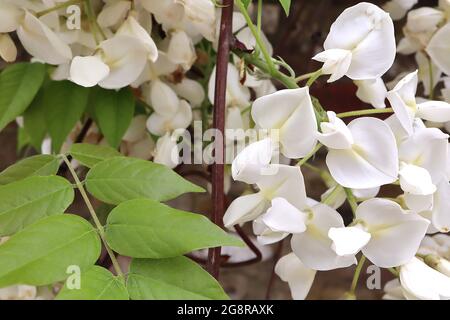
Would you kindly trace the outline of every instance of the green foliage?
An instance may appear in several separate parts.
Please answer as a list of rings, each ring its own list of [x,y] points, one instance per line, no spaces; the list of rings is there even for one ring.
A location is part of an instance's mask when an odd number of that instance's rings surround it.
[[[86,178],[86,186],[89,192],[98,199],[106,203],[113,204],[118,204],[125,201],[140,198],[147,198],[159,201],[166,201],[177,197],[182,194],[190,192],[203,192],[203,189],[186,180],[167,167],[162,165],[143,160],[123,157],[116,157],[100,162],[91,169]]]
[[[83,114],[87,106],[89,95],[89,89],[77,85],[69,81],[52,81],[46,86],[42,102],[44,106],[45,116],[45,120],[48,131],[52,140],[52,149],[54,152],[58,152],[69,134]]]
[[[127,290],[122,279],[120,279],[104,268],[97,266],[93,266],[88,270],[81,273],[80,285],[80,289],[69,289],[66,282],[56,298],[58,300],[128,300],[129,298]]]
[[[171,208],[165,205],[149,199],[138,199],[122,203],[109,214],[106,227],[106,240],[111,248],[122,255],[138,258],[149,258],[158,259],[179,256],[195,250],[220,246],[241,246],[242,242],[236,238],[229,235],[204,216]]]
[[[29,142],[36,150],[41,151],[41,145],[45,137],[48,132],[47,128],[45,110],[44,97],[45,83],[44,86],[37,94],[35,98],[31,104],[27,109],[23,115],[24,123],[24,130],[28,135],[30,140]]]
[[[78,266],[82,270],[86,270],[94,264],[100,255],[101,246],[97,233],[87,221],[77,216],[64,214],[48,217],[37,222],[11,237],[8,241],[0,246],[0,288],[15,284],[46,285],[63,280],[68,276],[67,269],[71,266]]]
[[[72,157],[78,161],[83,165],[89,168],[91,168],[104,160],[121,155],[118,151],[110,147],[97,145],[79,143],[72,145],[69,151]]]
[[[24,227],[44,217],[63,213],[73,201],[74,197],[74,192],[71,184],[63,178],[55,176],[42,177],[40,176],[33,176],[0,187],[0,236],[10,235],[20,230]]]
[[[108,90],[100,88],[96,88],[92,93],[90,101],[92,105],[94,117],[101,131],[104,135],[108,143],[113,147],[117,148],[130,124],[134,114],[135,100],[131,91],[127,87],[118,91],[112,90]]]
[[[30,104],[37,93],[43,82],[45,77],[45,65],[38,63],[18,63],[7,67],[0,75],[0,130],[2,130],[6,125],[24,112]]]
[[[177,257],[174,258],[158,260],[142,259],[134,259],[131,264],[127,285],[128,290],[131,298],[135,300],[163,299],[170,300],[180,299],[191,300],[205,300],[210,299],[221,300],[225,300],[229,299],[217,281],[198,265],[186,257]]]
[[[0,173],[0,185],[6,184],[23,179],[30,176],[47,176],[56,174],[59,166],[59,162],[58,158],[52,155],[36,155],[22,160],[9,167]]]

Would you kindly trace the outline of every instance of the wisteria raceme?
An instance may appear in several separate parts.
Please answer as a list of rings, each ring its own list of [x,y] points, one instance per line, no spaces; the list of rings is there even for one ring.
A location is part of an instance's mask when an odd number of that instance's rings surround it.
[[[13,64],[22,46],[33,62],[47,65],[46,81],[68,84],[79,89],[76,99],[88,101],[56,151],[51,129],[39,142],[42,154],[66,154],[84,130],[82,141],[106,147],[110,143],[106,136],[111,132],[120,136],[109,157],[100,157],[103,162],[121,155],[153,161],[182,173],[194,163],[201,171],[218,158],[220,143],[225,150],[225,179],[241,186],[239,195],[233,198],[233,183],[224,190],[230,202],[222,218],[224,228],[233,235],[238,227],[250,222],[253,233],[260,245],[268,246],[284,241],[290,252],[277,260],[274,271],[287,284],[294,299],[305,299],[313,286],[316,272],[361,266],[367,258],[376,267],[388,269],[397,277],[384,285],[384,299],[450,299],[450,152],[448,139],[450,127],[450,0],[441,0],[437,7],[417,7],[416,0],[391,0],[381,7],[363,1],[343,11],[332,24],[321,51],[310,57],[320,69],[300,77],[279,57],[259,25],[253,24],[251,14],[261,14],[255,2],[247,8],[242,0],[236,0],[232,16],[232,45],[225,73],[217,61],[223,8],[216,0],[82,0],[78,1],[30,0],[0,0],[0,59]],[[355,83],[356,98],[369,105],[368,109],[338,113],[321,105],[311,89],[317,79],[325,75],[324,90],[338,80]],[[37,299],[50,295],[31,283],[18,283],[0,290],[0,298]],[[134,99],[131,113],[119,104],[117,114],[110,116],[111,127],[101,122],[102,112],[94,100],[104,92],[116,94],[107,104]],[[219,95],[216,78],[227,76],[225,95],[225,132],[214,131],[215,98]],[[320,199],[313,199],[305,169],[318,173],[327,188]],[[418,66],[401,74],[394,74],[399,68],[392,68],[397,55],[411,55]],[[74,18],[67,8],[81,4],[80,27],[72,30],[67,22]],[[13,115],[22,130],[35,115],[32,109]],[[393,20],[404,20],[403,37],[396,42]],[[326,163],[317,167],[311,160],[318,154],[324,155]],[[342,209],[347,201],[353,215],[345,221]],[[80,123],[83,114],[94,122],[86,130]],[[89,165],[95,169],[99,159],[88,159]],[[345,297],[355,298],[353,286]],[[129,122],[123,129],[118,123],[124,119]],[[357,281],[361,270],[357,268],[353,281]],[[129,189],[117,195],[127,197]],[[139,179],[143,170],[131,178]]]

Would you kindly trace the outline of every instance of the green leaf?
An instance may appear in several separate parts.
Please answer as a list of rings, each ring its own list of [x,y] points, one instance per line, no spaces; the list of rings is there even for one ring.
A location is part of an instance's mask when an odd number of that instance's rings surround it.
[[[116,277],[109,271],[104,268],[98,266],[94,266],[81,274],[80,289],[69,289],[66,283],[57,296],[55,300],[129,300],[128,292],[123,282],[117,277]]]
[[[43,82],[45,77],[45,65],[38,63],[19,63],[8,66],[0,75],[0,131],[10,122],[23,113],[30,104],[37,93]]]
[[[281,5],[283,8],[285,12],[286,16],[290,16],[289,15],[291,4],[291,0],[279,0]]]
[[[72,202],[74,198],[74,192],[72,186],[66,179],[56,176],[41,177],[40,176],[31,177],[15,182],[0,187],[0,236],[10,235],[33,223],[38,220],[51,215],[62,214]]]
[[[108,243],[113,250],[123,255],[138,258],[147,258],[158,259],[178,256],[196,250],[221,246],[242,246],[242,242],[236,238],[229,235],[203,215],[178,210],[149,199],[136,199],[121,204],[111,211],[107,219],[106,232],[106,238]]]
[[[125,201],[140,198],[148,198],[159,201],[166,201],[177,197],[182,194],[190,192],[205,192],[202,188],[195,185],[181,177],[172,170],[165,166],[148,161],[139,159],[123,157],[116,157],[99,163],[91,169],[86,178],[86,184],[88,191],[98,199],[106,203],[113,204],[118,204]]]
[[[112,90],[108,90],[100,88],[96,88],[93,92],[93,96],[92,103],[96,121],[101,131],[104,135],[108,143],[113,147],[117,148],[119,145],[132,120],[134,114],[135,102],[132,92],[127,87],[118,91]]]
[[[24,123],[24,129],[30,138],[30,142],[33,147],[37,150],[41,150],[41,146],[44,139],[47,133],[46,113],[45,108],[44,100],[45,83],[44,87],[40,90],[31,104],[27,109],[23,115]]]
[[[22,160],[9,167],[0,173],[0,185],[4,185],[13,182],[32,176],[45,176],[54,175],[58,172],[59,164],[58,158],[52,155],[36,155]]]
[[[69,276],[67,268],[71,266],[78,266],[82,271],[87,269],[95,263],[100,255],[101,249],[101,243],[96,231],[87,221],[78,216],[65,214],[45,218],[26,228],[12,237],[0,246],[0,288],[16,284],[25,284],[38,286],[51,284],[63,280]]]
[[[45,108],[45,118],[46,122],[52,142],[52,148],[54,152],[59,152],[60,148],[67,137],[81,117],[86,108],[89,95],[89,89],[77,85],[69,81],[51,81],[45,89],[43,101]]]
[[[130,296],[134,300],[186,300],[228,300],[229,298],[216,280],[201,267],[186,257],[178,257],[174,258],[158,260],[142,259],[133,259],[130,268],[127,286]]]
[[[122,155],[118,151],[110,147],[90,144],[83,144],[75,144],[71,146],[69,152],[72,156],[74,158],[78,161],[83,165],[89,168],[91,168],[97,164],[107,159]]]

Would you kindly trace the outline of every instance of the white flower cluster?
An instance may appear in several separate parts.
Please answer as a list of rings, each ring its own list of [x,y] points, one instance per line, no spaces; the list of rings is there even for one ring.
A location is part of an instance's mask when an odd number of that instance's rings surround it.
[[[401,281],[408,289],[408,298],[450,298],[450,278],[429,267],[415,257],[421,242],[427,233],[450,232],[450,159],[448,153],[448,135],[437,128],[427,128],[424,121],[444,123],[450,120],[450,103],[415,97],[420,75],[418,71],[408,74],[398,82],[389,92],[380,77],[392,66],[396,53],[393,21],[388,13],[370,3],[361,3],[344,11],[333,24],[324,45],[325,50],[312,58],[323,62],[322,73],[331,75],[329,83],[345,76],[355,80],[360,98],[378,108],[386,108],[385,99],[389,101],[394,114],[384,121],[371,117],[360,117],[347,124],[333,112],[329,111],[325,120],[317,118],[307,87],[280,91],[257,99],[253,104],[251,114],[257,128],[280,130],[278,140],[267,138],[249,146],[238,155],[232,166],[233,179],[257,185],[258,193],[241,196],[232,202],[224,217],[225,226],[229,227],[251,221],[260,242],[270,244],[291,236],[292,253],[282,258],[276,266],[276,273],[290,285],[293,297],[299,299],[305,298],[313,282],[316,272],[351,266],[356,263],[356,254],[360,252],[378,267],[389,268],[400,267],[401,278],[412,279]],[[326,164],[330,174],[329,189],[319,202],[307,197],[301,167],[274,163],[274,154],[279,152],[287,159],[299,159],[314,153],[323,145],[328,149]],[[425,90],[431,91],[442,81],[441,74],[449,74],[450,59],[450,35],[442,37],[441,33],[450,27],[443,12],[448,2],[443,2],[443,8],[430,10],[442,12],[441,19],[434,24],[429,45],[420,49],[423,55],[439,68],[439,79]],[[354,206],[354,220],[347,227],[337,210],[347,197]],[[399,185],[402,193],[395,199],[378,197],[381,185]],[[422,274],[413,270],[428,267],[435,276],[434,287],[426,279],[419,280]],[[434,294],[423,295],[424,286]],[[427,26],[429,17],[421,17]]]

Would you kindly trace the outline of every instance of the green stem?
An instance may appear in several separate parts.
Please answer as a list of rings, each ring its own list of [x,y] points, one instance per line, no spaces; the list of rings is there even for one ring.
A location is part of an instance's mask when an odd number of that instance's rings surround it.
[[[366,258],[364,255],[362,255],[359,261],[355,271],[351,286],[350,290],[350,294],[351,296],[355,296],[355,292],[358,282],[362,268],[365,262]]]
[[[399,273],[396,268],[391,268],[393,267],[387,269],[396,277],[399,277]]]
[[[307,80],[306,86],[311,87],[314,82],[322,75],[322,69],[320,69],[318,70],[313,73],[312,74],[308,81]]]
[[[349,188],[344,188],[347,198],[347,200],[351,208],[354,218],[356,217],[356,212],[358,205],[356,199],[353,194],[352,190]]]
[[[114,268],[117,274],[123,281],[124,275],[116,258],[113,252],[107,244],[106,239],[105,231],[101,223],[85,190],[83,185],[80,180],[78,176],[66,155],[62,154],[61,156],[68,168],[82,197],[88,209],[96,227],[98,231],[100,237],[112,262]]]
[[[257,27],[259,35],[261,36],[262,26],[262,0],[258,0],[258,4],[257,21]]]
[[[303,165],[319,151],[323,145],[320,143],[318,143],[312,151],[298,162],[297,165],[301,167]]]
[[[337,114],[337,117],[341,118],[352,117],[377,114],[389,113],[393,113],[395,111],[391,108],[386,108],[384,109],[369,109],[354,111],[345,112]]]
[[[271,57],[257,29],[253,23],[249,15],[247,10],[244,5],[243,6],[242,0],[236,0],[235,2],[239,9],[243,15],[247,23],[247,24],[256,40],[257,45],[261,51],[267,64],[269,70],[269,74],[271,74],[276,73],[276,69]]]
[[[60,4],[36,13],[36,17],[38,17],[38,18],[43,16],[54,11],[55,11],[66,8],[72,5],[81,3],[85,1],[86,0],[70,0]]]

